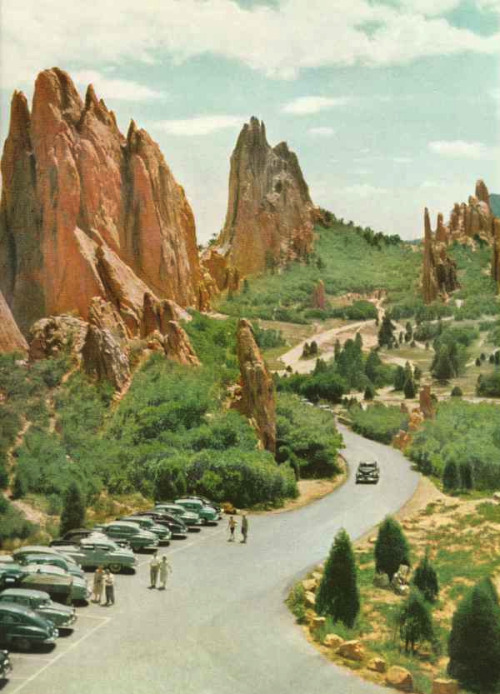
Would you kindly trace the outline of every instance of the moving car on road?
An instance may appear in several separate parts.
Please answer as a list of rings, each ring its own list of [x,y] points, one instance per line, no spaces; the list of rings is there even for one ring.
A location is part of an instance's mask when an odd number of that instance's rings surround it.
[[[6,650],[0,650],[0,682],[5,681],[8,677],[9,674],[12,670],[12,665],[10,659],[10,653]]]
[[[197,532],[201,530],[202,521],[198,514],[188,511],[183,507],[173,503],[162,502],[157,504],[153,510],[155,512],[160,512],[164,511],[179,518],[187,526],[189,531],[193,532]]]
[[[5,603],[11,603],[24,606],[30,608],[41,617],[51,622],[60,629],[72,629],[77,619],[76,611],[74,607],[59,604],[51,600],[48,593],[41,591],[16,588],[4,590],[0,595],[0,606]]]
[[[361,462],[358,466],[356,474],[356,484],[364,483],[367,484],[374,484],[378,483],[380,476],[380,471],[379,466],[377,462]]]
[[[6,645],[16,647],[22,650],[29,650],[34,646],[53,644],[56,640],[59,634],[58,629],[50,622],[36,614],[33,610],[24,606],[11,603],[0,603],[0,642]]]
[[[102,537],[90,538],[81,541],[79,545],[70,545],[60,548],[64,553],[71,556],[83,569],[94,569],[101,565],[104,568],[109,568],[112,573],[118,573],[124,570],[135,571],[137,560],[132,550],[120,547],[112,540],[103,535]]]
[[[159,543],[158,537],[153,533],[148,531],[142,530],[137,523],[122,521],[115,521],[102,526],[102,529],[106,535],[112,539],[121,540],[127,540],[134,551],[145,550],[153,550],[157,548]]]
[[[209,524],[216,524],[218,520],[218,513],[213,507],[206,505],[200,500],[189,498],[176,499],[175,504],[181,506],[188,511],[196,513],[205,525]]]

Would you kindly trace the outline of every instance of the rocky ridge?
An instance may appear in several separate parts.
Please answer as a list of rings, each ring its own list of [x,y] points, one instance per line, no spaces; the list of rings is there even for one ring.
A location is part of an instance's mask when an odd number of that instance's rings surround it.
[[[44,317],[72,312],[88,320],[92,298],[99,297],[110,302],[122,318],[131,336],[140,331],[145,293],[149,293],[157,300],[172,300],[183,306],[199,306],[204,291],[202,270],[198,258],[193,214],[182,187],[176,182],[157,144],[132,121],[126,137],[119,131],[114,114],[97,97],[91,84],[83,102],[68,74],[57,68],[40,72],[36,81],[31,112],[24,94],[16,91],[12,97],[10,127],[1,162],[3,185],[0,209],[0,287],[17,323],[25,334],[33,322]]]
[[[5,352],[26,352],[28,348],[27,342],[18,327],[13,317],[9,307],[2,293],[0,291],[0,353]]]
[[[439,298],[446,299],[451,292],[458,288],[457,268],[455,263],[448,255],[446,251],[447,242],[442,240],[442,217],[438,219],[438,226],[435,233],[432,232],[429,212],[426,207],[424,217],[424,242],[422,284],[423,299],[427,304]]]
[[[305,258],[311,252],[313,244],[313,224],[315,217],[315,210],[296,155],[282,142],[273,148],[268,143],[264,123],[253,117],[242,129],[231,157],[228,204],[225,224],[214,250],[227,262],[227,268],[233,268],[242,276],[262,272],[267,268],[280,265],[292,260]],[[216,262],[222,265],[221,260],[212,258],[212,264]],[[225,269],[219,272],[224,276]]]

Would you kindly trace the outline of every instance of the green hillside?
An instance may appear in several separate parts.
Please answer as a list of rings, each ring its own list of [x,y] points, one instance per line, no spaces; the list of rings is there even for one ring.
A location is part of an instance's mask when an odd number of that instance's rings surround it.
[[[500,218],[500,194],[490,194],[490,203],[492,211],[495,216]]]

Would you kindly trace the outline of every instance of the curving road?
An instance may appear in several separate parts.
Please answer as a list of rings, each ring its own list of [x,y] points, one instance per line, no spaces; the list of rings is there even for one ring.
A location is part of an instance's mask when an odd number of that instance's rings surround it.
[[[352,475],[337,492],[298,511],[250,518],[249,545],[227,543],[225,521],[217,529],[204,529],[200,535],[168,550],[174,572],[166,592],[147,590],[148,576],[147,557],[135,576],[118,576],[116,608],[104,608],[93,606],[80,611],[80,626],[71,637],[61,640],[52,654],[14,655],[15,676],[5,688],[6,694],[231,694],[326,694],[360,694],[386,691],[330,664],[306,641],[283,602],[292,583],[327,554],[335,533],[342,526],[356,539],[390,513],[397,511],[412,495],[418,485],[418,475],[399,452],[356,435],[345,428],[339,427],[345,437],[345,456],[352,470],[360,460],[377,459],[381,466],[381,480],[377,486],[355,486]]]

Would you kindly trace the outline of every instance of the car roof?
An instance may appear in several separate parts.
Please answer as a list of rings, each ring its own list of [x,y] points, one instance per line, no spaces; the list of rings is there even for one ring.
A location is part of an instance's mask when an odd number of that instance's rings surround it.
[[[138,523],[138,522],[119,520],[121,521],[115,521],[108,523],[106,527],[114,526],[125,527],[137,527]]]
[[[0,595],[2,598],[6,596],[11,597],[22,596],[33,598],[41,599],[45,600],[50,599],[50,595],[43,591],[29,589],[17,588],[11,588],[3,591]]]
[[[41,621],[46,625],[46,621],[41,619],[32,609],[23,605],[17,603],[1,602],[0,600],[0,611],[4,612],[8,612],[15,613],[31,617]]]
[[[25,569],[31,573],[37,573],[50,574],[64,576],[68,575],[65,569],[56,566],[33,563],[26,565]]]
[[[44,553],[45,554],[50,554],[59,555],[59,553],[54,549],[48,546],[42,545],[32,545],[30,546],[24,546],[14,551],[13,554],[14,556],[21,553],[36,554]]]
[[[15,560],[13,556],[11,555],[0,555],[0,564],[10,564],[15,563]]]

